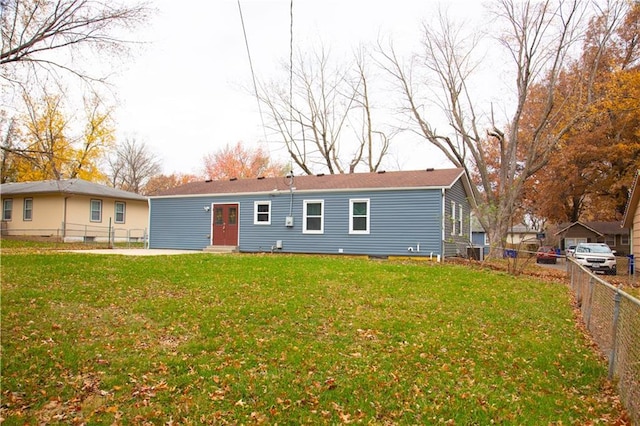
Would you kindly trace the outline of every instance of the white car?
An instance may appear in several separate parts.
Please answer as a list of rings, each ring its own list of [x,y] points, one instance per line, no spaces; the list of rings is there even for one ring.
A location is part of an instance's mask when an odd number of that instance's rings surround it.
[[[617,271],[616,260],[614,253],[607,244],[601,243],[581,243],[576,246],[573,256],[577,262],[579,264],[595,271],[600,271],[606,273],[604,274],[616,275]]]

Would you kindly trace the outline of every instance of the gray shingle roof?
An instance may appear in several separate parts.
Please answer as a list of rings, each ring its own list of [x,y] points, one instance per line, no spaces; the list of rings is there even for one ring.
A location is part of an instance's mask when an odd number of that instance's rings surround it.
[[[431,188],[450,188],[465,172],[460,168],[411,171],[320,175],[312,175],[294,176],[293,185],[298,192],[303,191],[366,189]],[[289,179],[285,177],[273,177],[271,178],[262,178],[192,182],[163,192],[157,197],[205,194],[224,194],[259,193],[289,190]]]
[[[584,222],[579,221],[577,222],[561,224],[559,226],[559,231],[555,234],[558,235],[566,231],[573,226],[582,226],[602,236],[607,235],[629,235],[629,228],[622,228],[622,221],[607,222],[599,221],[601,222],[596,221]]]
[[[26,182],[7,183],[0,185],[0,192],[3,196],[10,195],[57,194],[71,194],[113,198],[127,200],[147,200],[147,197],[134,193],[83,180],[79,179],[68,179],[66,180],[53,180]]]

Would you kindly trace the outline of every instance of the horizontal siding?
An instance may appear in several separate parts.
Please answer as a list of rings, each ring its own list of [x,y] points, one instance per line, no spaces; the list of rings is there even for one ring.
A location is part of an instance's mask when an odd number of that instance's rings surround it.
[[[282,241],[282,252],[365,254],[373,255],[410,254],[408,247],[416,248],[420,245],[421,254],[439,254],[440,240],[439,223],[441,214],[440,209],[439,191],[415,191],[378,191],[367,193],[361,192],[349,194],[341,193],[315,195],[294,194],[291,210],[294,218],[294,226],[289,228],[285,226],[285,219],[289,214],[291,198],[287,195],[272,197],[272,221],[270,226],[253,225],[253,210],[241,209],[240,250],[245,251],[262,251],[271,250],[278,240]],[[351,198],[368,198],[370,209],[370,233],[365,235],[349,235],[349,202]],[[303,206],[305,200],[324,200],[324,232],[320,234],[303,234]]]
[[[204,210],[204,205],[211,205],[211,200],[207,201],[206,197],[202,198],[176,198],[150,199],[150,221],[149,244],[150,248],[164,248],[200,250],[209,245],[211,229],[211,213]]]
[[[358,254],[379,255],[441,255],[441,228],[442,219],[441,190],[414,190],[362,191],[315,194],[294,193],[292,198],[290,194],[281,192],[262,196],[239,196],[233,199],[211,196],[180,198],[151,199],[151,212],[150,247],[158,248],[202,249],[210,243],[211,212],[205,212],[203,206],[213,203],[239,202],[239,247],[241,251],[250,252],[271,251],[278,241],[282,241],[282,251],[294,253]],[[365,235],[349,235],[349,202],[351,198],[366,198],[370,200],[370,233]],[[303,234],[303,200],[324,200],[324,234]],[[254,225],[254,201],[271,201],[271,225]],[[294,227],[285,227],[285,219],[291,212],[294,219]],[[420,252],[415,251],[420,245]]]
[[[462,254],[466,255],[465,251],[471,240],[470,215],[471,213],[467,195],[461,180],[458,180],[452,187],[445,192],[445,221],[444,244],[445,257],[456,256]],[[463,205],[462,228],[462,235],[456,230],[455,235],[452,235],[452,222],[453,212],[451,211],[452,205],[452,200],[456,205],[456,218],[459,214],[459,206]]]

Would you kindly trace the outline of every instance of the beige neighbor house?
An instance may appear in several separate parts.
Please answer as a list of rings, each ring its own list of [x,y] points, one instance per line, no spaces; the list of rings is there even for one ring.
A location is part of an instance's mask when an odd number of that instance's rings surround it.
[[[640,270],[639,262],[640,260],[640,210],[639,206],[640,196],[640,169],[636,174],[629,199],[626,207],[622,225],[624,228],[628,228],[630,233],[630,251],[634,256],[634,265],[635,273],[638,274]]]
[[[110,235],[112,241],[143,241],[147,234],[148,218],[148,198],[141,195],[78,179],[7,183],[0,185],[0,193],[2,201],[2,236],[26,236],[49,237],[64,241],[107,241]]]

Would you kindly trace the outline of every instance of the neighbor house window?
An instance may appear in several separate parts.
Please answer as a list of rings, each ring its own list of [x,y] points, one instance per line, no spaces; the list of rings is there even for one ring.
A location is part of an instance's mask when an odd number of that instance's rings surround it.
[[[31,221],[32,219],[33,207],[33,199],[31,198],[26,198],[24,199],[23,208],[23,220],[26,221]]]
[[[369,234],[369,220],[370,216],[369,211],[369,199],[352,199],[350,202],[350,222],[349,233],[354,234]]]
[[[620,241],[621,245],[626,246],[630,245],[629,244],[629,235],[627,234],[622,234],[620,237]]]
[[[271,222],[271,201],[254,201],[254,224],[260,224],[269,225]]]
[[[605,242],[608,246],[612,247],[616,245],[616,240],[615,235],[606,235],[605,238]]]
[[[304,200],[304,220],[303,233],[323,233],[323,212],[324,200]]]
[[[101,222],[102,220],[102,201],[100,200],[91,200],[90,203],[90,220],[93,222]]]
[[[451,235],[455,235],[456,233],[456,205],[455,201],[452,201],[451,204],[451,227],[452,225]]]
[[[12,214],[13,200],[11,199],[5,199],[3,202],[3,209],[2,220],[9,221],[12,219]]]
[[[124,224],[125,222],[125,216],[126,206],[124,202],[115,202],[115,223]]]

